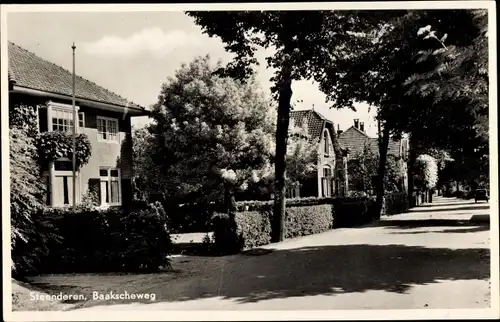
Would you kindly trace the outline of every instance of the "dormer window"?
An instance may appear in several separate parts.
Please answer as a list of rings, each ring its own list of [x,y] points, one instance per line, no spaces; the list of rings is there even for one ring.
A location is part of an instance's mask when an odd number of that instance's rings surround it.
[[[328,132],[326,129],[323,134],[324,154],[326,156],[328,156],[330,151],[329,148],[330,148],[328,136]]]

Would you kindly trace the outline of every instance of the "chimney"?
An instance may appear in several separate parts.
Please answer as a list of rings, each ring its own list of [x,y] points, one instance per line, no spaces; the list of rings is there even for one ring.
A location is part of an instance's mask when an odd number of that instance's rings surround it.
[[[337,135],[339,135],[344,131],[340,130],[339,123],[337,126]]]
[[[359,119],[354,119],[354,127],[358,129],[359,129]]]
[[[363,133],[364,131],[364,122],[360,122],[360,128],[359,128]]]

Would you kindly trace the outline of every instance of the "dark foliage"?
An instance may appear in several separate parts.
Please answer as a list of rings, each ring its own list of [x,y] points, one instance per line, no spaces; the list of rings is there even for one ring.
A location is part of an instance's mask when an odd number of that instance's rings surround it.
[[[79,208],[76,214],[66,209],[46,209],[33,216],[34,227],[43,227],[43,230],[33,230],[26,242],[16,244],[12,251],[12,256],[17,268],[17,275],[37,273],[118,272],[155,271],[160,268],[168,265],[168,256],[172,247],[167,225],[167,218],[161,204],[149,204],[147,208],[127,212],[120,209],[94,210]]]
[[[403,213],[408,211],[409,207],[409,203],[407,194],[403,193],[392,193],[390,194],[386,194],[384,198],[384,204],[383,213],[386,215],[391,215]]]
[[[36,144],[40,160],[40,164],[47,164],[48,162],[56,160],[60,158],[72,158],[72,134],[67,132],[54,131],[52,132],[44,132],[39,134],[36,140]],[[90,158],[92,149],[91,144],[86,134],[80,133],[75,136],[76,154],[76,163],[77,169],[86,164],[87,164]]]
[[[369,198],[303,198],[288,201],[285,219],[285,230],[286,238],[290,238],[320,233],[336,227],[350,227],[371,222],[375,217],[373,213],[374,200]],[[271,225],[273,213],[273,201],[248,201],[237,203],[237,212],[231,215],[218,213],[212,218],[212,226],[214,233],[213,247],[217,252],[225,254],[238,252],[242,250],[268,244],[271,242],[272,230]]]

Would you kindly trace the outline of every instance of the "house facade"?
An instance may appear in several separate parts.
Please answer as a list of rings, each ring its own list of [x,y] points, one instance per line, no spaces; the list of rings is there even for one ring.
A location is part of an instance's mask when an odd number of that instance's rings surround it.
[[[85,195],[92,191],[98,199],[100,206],[126,206],[132,199],[132,150],[131,117],[147,115],[147,110],[108,90],[82,77],[76,76],[75,89],[75,102],[78,120],[75,128],[77,133],[86,135],[91,144],[91,154],[88,162],[76,171],[76,203],[80,203]],[[9,108],[15,108],[20,105],[28,105],[34,107],[37,113],[39,133],[57,131],[71,134],[73,130],[72,73],[14,44],[9,42],[8,47],[9,71]],[[47,205],[59,207],[73,205],[73,178],[72,159],[60,158],[46,164],[42,170],[42,175],[47,185]]]
[[[378,138],[373,138],[367,135],[365,131],[364,122],[360,122],[359,119],[354,119],[354,124],[345,131],[337,131],[341,147],[349,150],[349,158],[355,157],[358,153],[362,153],[367,146],[372,152],[378,155],[379,151]],[[409,142],[408,138],[404,137],[402,139],[396,140],[391,138],[389,142],[387,154],[395,157],[404,174],[402,184],[403,191],[407,191],[408,183],[408,171],[407,158],[409,147]]]
[[[293,123],[297,126],[305,127],[311,140],[319,142],[318,151],[317,171],[312,178],[305,180],[294,187],[289,188],[287,192],[287,197],[309,197],[313,196],[320,197],[324,197],[343,196],[347,194],[348,185],[347,170],[347,155],[345,150],[341,148],[335,130],[334,123],[313,109],[309,110],[292,111],[290,117]]]

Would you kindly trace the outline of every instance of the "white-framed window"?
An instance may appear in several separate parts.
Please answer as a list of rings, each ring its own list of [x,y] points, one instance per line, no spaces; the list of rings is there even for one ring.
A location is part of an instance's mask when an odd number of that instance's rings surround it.
[[[49,102],[48,105],[50,112],[48,112],[49,122],[49,131],[73,132],[73,109],[72,105]],[[75,106],[77,113],[78,125],[76,129],[78,133],[78,131],[85,126],[85,122],[84,113],[79,111],[79,107]]]
[[[73,205],[73,179],[75,179],[76,204],[80,204],[80,176],[79,171],[75,173],[76,177],[74,178],[71,169],[70,171],[71,165],[71,161],[63,160],[54,161],[53,170],[53,181],[51,181],[48,170],[42,174],[46,185],[46,204],[53,207],[65,207]]]
[[[324,197],[330,197],[333,195],[334,189],[334,179],[332,175],[332,169],[329,165],[325,165],[323,168],[323,175],[321,179],[321,183],[322,195]]]
[[[97,118],[98,138],[99,141],[109,142],[113,142],[117,143],[119,142],[118,119],[98,116]]]
[[[121,194],[120,173],[120,169],[116,168],[108,167],[99,167],[100,187],[100,193],[101,205],[121,205]]]
[[[325,129],[323,135],[323,149],[324,155],[329,156],[330,152],[329,137],[328,139],[329,135],[328,130]]]

